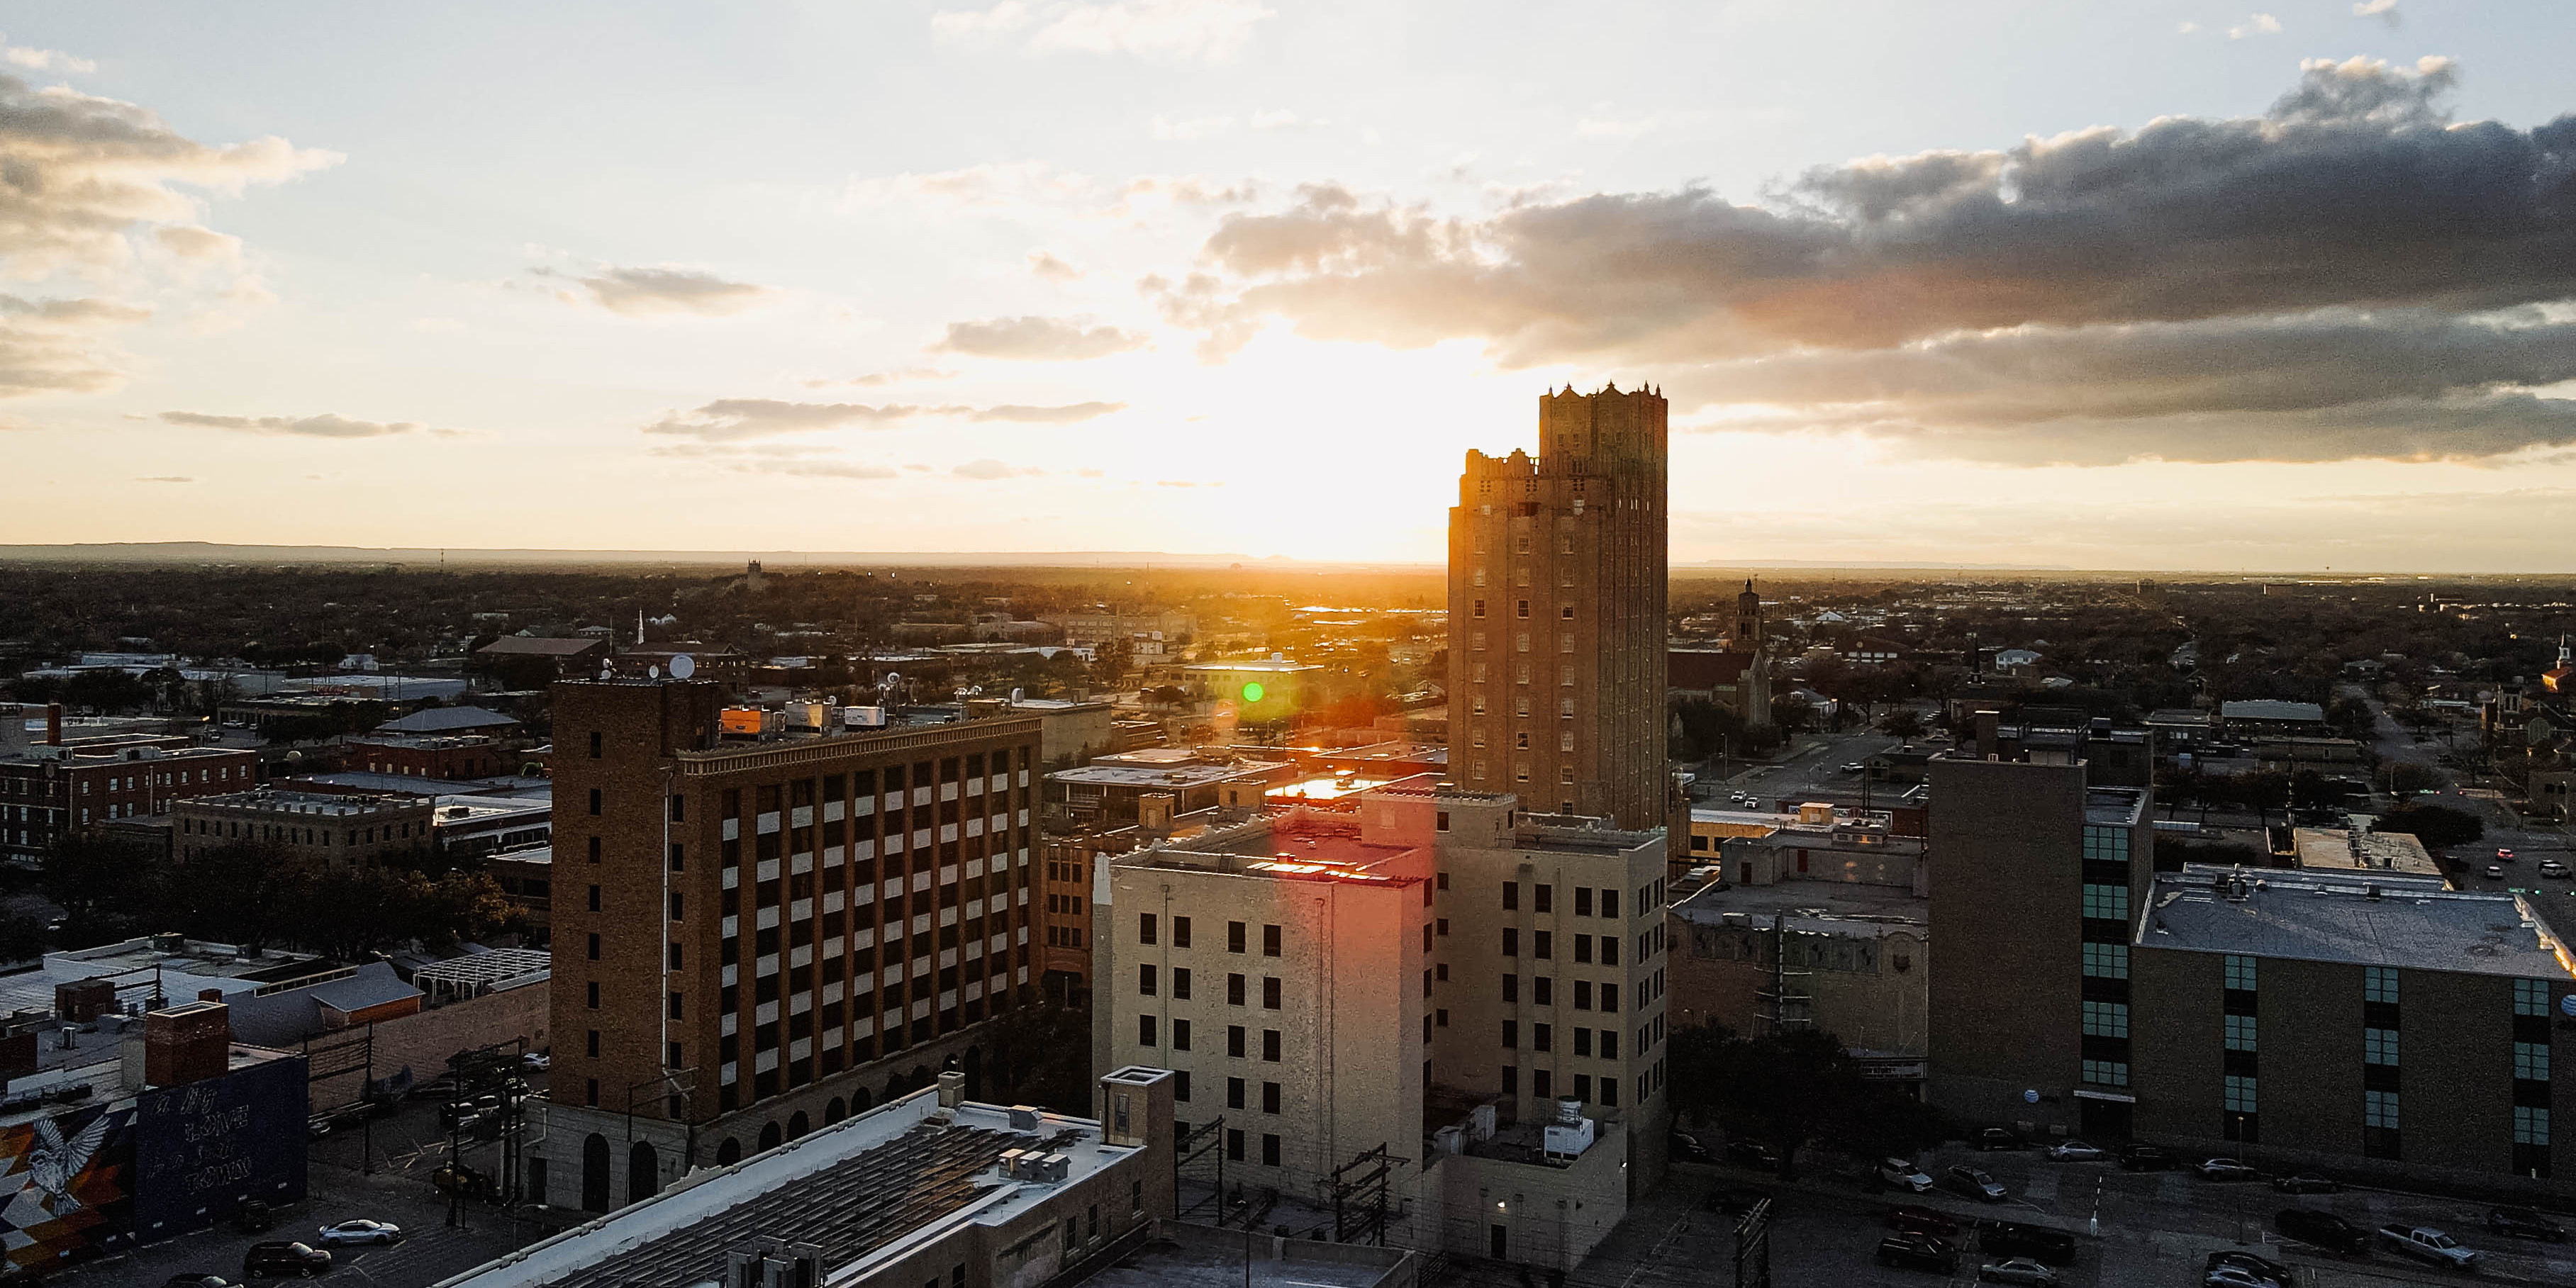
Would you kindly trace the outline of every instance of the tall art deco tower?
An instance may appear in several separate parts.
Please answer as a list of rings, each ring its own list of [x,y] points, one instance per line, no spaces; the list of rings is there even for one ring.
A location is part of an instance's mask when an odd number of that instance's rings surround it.
[[[1623,828],[1648,829],[1666,826],[1669,793],[1665,734],[1667,557],[1667,402],[1659,393],[1605,388],[1589,396],[1567,390],[1540,398],[1540,455],[1517,451],[1501,459],[1470,450],[1449,524],[1450,775],[1462,789],[1516,793],[1526,809],[1608,817]]]

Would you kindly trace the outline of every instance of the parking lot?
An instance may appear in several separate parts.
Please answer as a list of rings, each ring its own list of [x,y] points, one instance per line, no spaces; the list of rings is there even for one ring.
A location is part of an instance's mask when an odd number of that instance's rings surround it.
[[[1984,1260],[1969,1239],[1957,1275],[1877,1265],[1874,1257],[1887,1207],[1902,1202],[1972,1220],[2002,1218],[2075,1232],[2077,1260],[2061,1272],[2065,1288],[2170,1288],[2200,1285],[2204,1262],[2212,1251],[2241,1248],[2293,1267],[2303,1288],[2386,1288],[2390,1285],[2477,1282],[2576,1284],[2576,1244],[2535,1244],[2488,1234],[2483,1204],[2373,1191],[2295,1197],[2278,1194],[2263,1182],[2205,1182],[2186,1171],[2126,1173],[2110,1162],[2052,1163],[2037,1149],[1979,1153],[1954,1145],[1919,1160],[1936,1177],[1955,1163],[1982,1167],[2006,1187],[2006,1199],[1988,1204],[1946,1193],[1895,1195],[1874,1191],[1854,1169],[1833,1159],[1801,1160],[1802,1179],[1789,1186],[1766,1174],[1730,1165],[1677,1165],[1667,1183],[1632,1206],[1629,1217],[1571,1281],[1634,1288],[1731,1283],[1734,1217],[1709,1209],[1707,1199],[1717,1189],[1761,1188],[1773,1194],[1772,1265],[1776,1284],[1931,1286],[1974,1282]],[[2348,1260],[2285,1244],[2272,1229],[2271,1213],[2291,1204],[2330,1210],[2367,1229],[2390,1223],[2435,1226],[2481,1252],[2482,1266],[2475,1276],[2453,1273],[2380,1250]],[[2089,1233],[2098,1211],[2100,1234]]]

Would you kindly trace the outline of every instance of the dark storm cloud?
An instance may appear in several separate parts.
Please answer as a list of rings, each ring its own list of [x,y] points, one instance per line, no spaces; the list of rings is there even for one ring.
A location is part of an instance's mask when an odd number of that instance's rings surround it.
[[[1506,365],[1577,363],[1651,369],[1690,404],[1765,402],[1816,410],[1816,424],[1871,419],[1972,439],[2017,425],[2265,414],[2317,422],[2286,437],[2301,457],[2485,454],[2564,438],[2551,400],[2512,395],[2510,388],[2568,378],[2566,313],[2521,315],[2576,296],[2576,116],[2524,131],[2493,122],[2451,124],[2440,105],[2456,74],[2442,59],[2405,71],[2361,59],[2307,65],[2299,84],[2260,118],[2165,118],[2134,130],[2095,128],[1997,150],[1876,158],[1808,171],[1766,205],[1733,204],[1706,190],[1589,196],[1462,222],[1320,186],[1283,211],[1230,217],[1205,245],[1201,272],[1142,284],[1168,321],[1200,331],[1219,354],[1274,316],[1312,337],[1412,346],[1479,338]],[[2212,425],[2179,453],[2197,460],[2268,456],[2277,444]],[[2413,407],[2428,408],[2419,427],[2385,423]]]

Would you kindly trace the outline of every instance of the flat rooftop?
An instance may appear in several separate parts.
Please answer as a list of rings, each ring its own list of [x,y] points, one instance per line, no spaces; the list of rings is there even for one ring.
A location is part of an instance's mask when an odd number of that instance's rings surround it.
[[[1345,881],[1410,885],[1425,878],[1386,870],[1396,861],[1420,852],[1414,847],[1366,842],[1356,821],[1273,818],[1256,820],[1231,828],[1213,828],[1188,841],[1147,848],[1112,861],[1121,866],[1170,866],[1209,868],[1242,876],[1284,880]]]
[[[1852,923],[1877,924],[1911,928],[1919,933],[1928,927],[1930,899],[1913,895],[1904,887],[1847,882],[1788,879],[1766,885],[1705,886],[1672,906],[1670,912],[1694,923],[1725,924],[1732,918],[1767,926],[1774,916],[1790,917],[1792,929],[1830,929],[1840,933],[1853,933]],[[1811,927],[1805,922],[1832,923]]]
[[[1224,765],[1191,763],[1167,766],[1103,765],[1097,764],[1053,772],[1046,776],[1054,783],[1143,788],[1204,786],[1247,776],[1265,776],[1283,769],[1283,765],[1266,762],[1244,762]]]
[[[269,950],[252,957],[236,946],[192,940],[177,940],[177,947],[156,947],[153,938],[144,937],[86,949],[46,953],[37,968],[0,976],[0,1012],[53,1012],[56,985],[114,976],[121,1002],[148,1001],[155,979],[163,996],[172,1004],[196,1000],[200,991],[211,988],[229,994],[252,992],[273,983],[313,974],[327,968],[313,955]],[[96,1043],[100,1039],[84,1034],[82,1043]],[[40,1042],[40,1054],[55,1042]]]
[[[2565,946],[2542,927],[2520,896],[2502,892],[2444,890],[2434,880],[2369,873],[2268,869],[2243,872],[2213,865],[2187,865],[2182,872],[2157,875],[2136,944],[2146,947],[2531,978],[2576,979]],[[2241,879],[2242,898],[2223,886]]]
[[[922,1090],[733,1165],[699,1172],[660,1194],[444,1281],[441,1288],[624,1288],[634,1285],[685,1285],[725,1280],[729,1252],[760,1236],[820,1244],[828,1253],[827,1281],[853,1274],[967,1223],[1010,1220],[1035,1200],[1141,1154],[1141,1150],[1103,1144],[1098,1122],[1039,1112],[1032,1128],[1013,1127],[1010,1108],[970,1102],[953,1109],[943,1123],[935,1089]],[[1039,1147],[1068,1158],[1067,1182],[1008,1180],[998,1169],[1003,1151]]]
[[[190,809],[234,810],[251,813],[330,817],[355,817],[388,811],[429,808],[428,802],[420,798],[387,795],[304,792],[261,787],[252,791],[184,799],[177,804]]]
[[[2388,873],[2440,878],[2443,872],[2418,839],[2410,834],[2326,829],[2297,828],[2292,834],[2301,869]]]
[[[1266,1235],[1253,1242],[1254,1256],[1248,1257],[1244,1232],[1166,1221],[1162,1227],[1164,1237],[1149,1241],[1114,1264],[1084,1279],[1087,1288],[1263,1288],[1372,1288],[1395,1279],[1399,1268],[1410,1254],[1399,1248],[1327,1244],[1298,1239],[1277,1242]]]
[[[2138,822],[2145,808],[2146,793],[2141,789],[2110,787],[2087,787],[2084,820],[2089,825],[2129,826]]]

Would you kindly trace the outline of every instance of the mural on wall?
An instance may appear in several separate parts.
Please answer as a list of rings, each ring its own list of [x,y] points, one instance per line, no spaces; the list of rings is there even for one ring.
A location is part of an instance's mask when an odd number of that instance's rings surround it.
[[[0,1253],[10,1270],[38,1269],[101,1251],[110,1240],[131,1236],[134,1110],[131,1100],[0,1128]]]
[[[134,1229],[146,1244],[228,1218],[248,1198],[282,1205],[306,1197],[306,1060],[287,1056],[240,1068],[223,1077],[142,1093],[136,1131]]]

